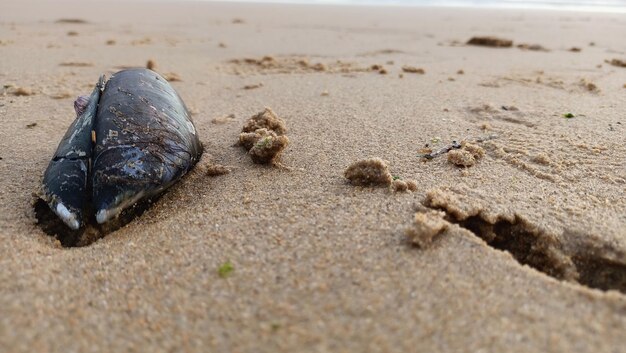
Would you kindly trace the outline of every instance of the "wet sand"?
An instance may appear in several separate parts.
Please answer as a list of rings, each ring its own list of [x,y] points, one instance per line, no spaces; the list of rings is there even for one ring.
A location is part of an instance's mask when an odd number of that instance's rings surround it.
[[[232,352],[353,351],[392,352],[423,351],[517,351],[626,352],[626,144],[626,69],[617,64],[626,58],[625,15],[499,10],[183,3],[21,2],[5,1],[0,4],[0,117],[0,339],[0,347],[8,352],[44,351],[227,351]],[[73,97],[90,92],[101,73],[109,75],[125,67],[146,67],[147,63],[170,80],[191,110],[205,153],[199,165],[136,220],[88,246],[67,249],[38,226],[31,202],[48,162],[74,116]],[[280,166],[256,164],[237,143],[245,121],[268,106],[286,123],[289,143],[280,156]],[[388,185],[354,186],[343,175],[348,166],[360,160],[376,157],[386,161],[393,180],[417,180],[416,192],[394,192]],[[514,42],[508,48],[464,44],[476,36],[493,36]]]

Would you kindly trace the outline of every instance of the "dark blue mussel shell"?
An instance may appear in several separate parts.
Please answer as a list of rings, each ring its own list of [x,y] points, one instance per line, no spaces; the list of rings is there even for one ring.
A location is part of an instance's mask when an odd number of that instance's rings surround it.
[[[116,218],[125,210],[140,202],[156,197],[187,173],[201,157],[202,147],[188,110],[180,97],[168,82],[161,75],[146,69],[130,69],[116,73],[105,83],[102,76],[91,95],[86,109],[71,125],[59,145],[44,175],[42,198],[56,215],[72,230],[77,230],[94,218],[98,224],[103,224]]]

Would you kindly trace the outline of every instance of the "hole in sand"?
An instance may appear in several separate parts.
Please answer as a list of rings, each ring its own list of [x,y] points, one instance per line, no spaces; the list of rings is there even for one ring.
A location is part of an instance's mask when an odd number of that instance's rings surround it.
[[[588,287],[603,290],[616,290],[626,294],[626,254],[599,243],[597,239],[585,246],[573,246],[569,250],[563,246],[555,235],[543,230],[539,227],[516,215],[510,219],[498,216],[495,222],[489,220],[480,213],[470,216],[457,214],[452,208],[448,210],[444,205],[431,205],[427,207],[444,211],[446,220],[465,228],[484,240],[488,245],[496,249],[508,252],[520,263],[531,267],[557,279],[575,282]],[[587,235],[584,239],[595,239],[592,235]]]
[[[540,234],[535,234],[532,230],[527,228],[516,220],[512,222],[505,220],[501,220],[492,225],[478,216],[473,216],[461,221],[450,220],[453,222],[469,230],[487,242],[488,245],[496,249],[509,252],[519,263],[527,265],[558,279],[567,279],[576,275],[570,273],[571,267],[567,258],[554,249],[556,241],[554,238]]]
[[[588,254],[578,254],[572,258],[579,272],[579,277],[578,282],[593,288],[605,290],[617,290],[626,294],[626,265],[599,257],[591,256]]]
[[[132,207],[123,211],[117,219],[109,221],[104,225],[98,225],[92,211],[85,214],[91,214],[88,222],[89,223],[77,230],[72,230],[59,219],[44,200],[37,198],[33,204],[37,225],[48,235],[57,238],[63,247],[80,247],[89,245],[101,238],[117,230],[143,214],[151,205],[156,199],[141,202]]]

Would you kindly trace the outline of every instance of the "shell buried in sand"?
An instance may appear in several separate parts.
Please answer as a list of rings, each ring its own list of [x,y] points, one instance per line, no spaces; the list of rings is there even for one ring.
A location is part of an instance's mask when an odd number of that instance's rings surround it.
[[[79,97],[75,103],[77,117],[67,130],[44,174],[41,197],[55,214],[73,231],[88,225],[93,218],[99,224],[107,223],[135,204],[157,196],[187,173],[198,161],[202,153],[202,147],[189,112],[181,98],[167,81],[157,73],[146,69],[129,69],[113,74],[107,82],[102,76],[90,96],[86,99]]]

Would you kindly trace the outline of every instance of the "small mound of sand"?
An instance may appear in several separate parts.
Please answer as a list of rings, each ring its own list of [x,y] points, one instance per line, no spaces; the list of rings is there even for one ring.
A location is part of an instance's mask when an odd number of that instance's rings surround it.
[[[499,47],[501,48],[510,47],[513,45],[513,41],[511,40],[494,37],[490,36],[484,37],[473,37],[465,44],[472,45],[492,47]]]
[[[472,166],[477,162],[473,155],[469,152],[465,150],[450,150],[447,157],[449,162],[457,166],[468,167]]]
[[[413,180],[405,180],[397,179],[392,181],[390,187],[393,192],[413,192],[417,190],[417,182]]]
[[[380,74],[387,74],[388,72],[382,65],[378,64],[373,64],[375,65],[371,65],[370,68],[371,71],[375,71],[379,73]]]
[[[231,170],[226,166],[217,164],[212,164],[207,167],[206,171],[206,175],[209,176],[217,176],[226,174],[230,173]]]
[[[31,88],[23,87],[16,87],[11,93],[12,95],[17,96],[30,96],[35,94],[34,92]]]
[[[626,68],[626,60],[616,59],[612,59],[609,63],[614,66],[618,67],[622,67]]]
[[[517,48],[524,50],[535,51],[542,51],[546,52],[549,51],[549,50],[542,46],[538,44],[528,44],[525,43],[517,45]]]
[[[454,149],[450,150],[447,154],[448,161],[456,166],[467,167],[473,166],[477,160],[481,159],[485,154],[485,150],[481,147],[477,145],[466,142],[461,143],[461,149]]]
[[[585,79],[581,79],[579,82],[579,85],[584,89],[590,92],[594,93],[598,93],[601,91],[600,90],[597,86],[597,85],[592,82]]]
[[[406,66],[406,65],[402,67],[403,72],[409,73],[424,74],[425,74],[425,70],[423,68],[419,68],[411,66]]]
[[[287,131],[285,124],[270,108],[266,107],[263,112],[258,113],[250,118],[244,125],[241,132],[247,133],[256,131],[258,129],[265,129],[274,131],[278,135],[284,135]]]
[[[252,116],[244,125],[240,134],[238,144],[247,149],[254,163],[262,164],[275,163],[289,142],[288,136],[284,135],[287,130],[285,124],[271,109],[266,107],[264,111]]]
[[[248,90],[255,89],[263,87],[263,83],[259,83],[257,84],[253,84],[245,85],[243,88],[244,90]]]
[[[477,145],[465,142],[462,145],[464,150],[468,151],[476,160],[481,159],[485,154],[485,150],[481,147]]]
[[[261,164],[264,164],[272,162],[277,159],[289,142],[287,136],[282,135],[278,135],[273,131],[264,128],[255,130],[255,132],[245,132],[240,134],[239,139],[239,144],[248,150],[253,162]]]
[[[413,244],[422,249],[429,247],[432,243],[434,238],[445,231],[449,227],[449,223],[442,218],[445,216],[445,212],[431,210],[425,213],[416,213],[414,217],[414,223],[405,230],[405,234]]]
[[[265,164],[274,162],[280,155],[289,142],[289,139],[285,136],[276,136],[274,132],[269,132],[269,135],[263,137],[257,141],[249,151],[250,155],[254,163]]]
[[[155,60],[151,59],[149,59],[146,64],[146,68],[150,70],[155,70],[157,65]]]
[[[344,177],[353,185],[359,185],[363,186],[370,185],[377,185],[386,186],[391,185],[393,178],[385,161],[376,157],[358,161],[350,165],[344,172]]]

